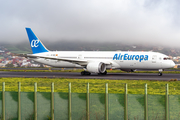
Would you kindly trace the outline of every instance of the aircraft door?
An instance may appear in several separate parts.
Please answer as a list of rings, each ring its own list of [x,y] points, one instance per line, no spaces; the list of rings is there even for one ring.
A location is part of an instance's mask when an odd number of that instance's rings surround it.
[[[162,67],[162,60],[163,60],[161,56],[160,55],[158,62],[159,60],[160,66],[161,69]]]
[[[153,55],[152,58],[152,62],[151,66],[149,66],[151,69],[156,68],[161,68],[162,65],[162,61],[161,61],[159,56],[155,55]]]
[[[157,55],[153,55],[152,58],[152,63],[156,63],[157,59]]]

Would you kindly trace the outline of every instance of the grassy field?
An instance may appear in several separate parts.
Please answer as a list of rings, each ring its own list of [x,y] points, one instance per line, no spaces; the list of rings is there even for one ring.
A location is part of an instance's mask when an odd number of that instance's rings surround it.
[[[88,81],[90,85],[90,93],[105,93],[105,83],[108,83],[109,87],[109,93],[124,93],[124,83],[128,83],[128,93],[131,94],[144,94],[144,84],[147,83],[148,87],[148,94],[155,94],[164,95],[165,93],[165,86],[168,82],[169,86],[169,94],[178,95],[180,95],[180,81],[173,80],[169,81],[158,81],[138,80],[114,80],[94,79],[75,79],[55,78],[51,78],[53,79],[47,78],[0,78],[0,88],[2,91],[2,82],[5,82],[6,85],[5,90],[8,91],[18,91],[18,82],[21,82],[21,91],[26,92],[33,92],[34,90],[34,83],[37,82],[38,90],[38,92],[50,92],[51,90],[51,83],[54,82],[55,90],[55,92],[68,92],[68,83],[71,82],[72,90],[72,92],[77,93],[86,93],[86,88]]]

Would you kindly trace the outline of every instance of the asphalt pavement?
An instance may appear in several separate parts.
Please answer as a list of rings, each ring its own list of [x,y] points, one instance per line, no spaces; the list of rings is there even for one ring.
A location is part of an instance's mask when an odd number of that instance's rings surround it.
[[[163,80],[167,81],[168,80],[175,79],[180,80],[180,74],[163,74],[162,76],[158,76],[158,74],[156,73],[109,73],[106,75],[99,75],[95,74],[87,75],[83,75],[83,77],[80,73],[72,72],[14,72],[4,71],[0,71],[0,77],[21,77],[30,78],[37,77],[42,78],[46,77],[47,78],[68,78],[85,79],[103,79],[120,80],[153,80]]]

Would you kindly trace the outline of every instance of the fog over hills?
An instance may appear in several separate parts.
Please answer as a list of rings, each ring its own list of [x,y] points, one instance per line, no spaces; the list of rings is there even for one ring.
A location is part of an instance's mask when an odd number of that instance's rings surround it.
[[[89,41],[89,42],[82,41],[78,41],[74,42],[65,40],[63,41],[57,41],[53,42],[44,40],[43,43],[46,47],[48,49],[51,51],[89,51],[127,51],[151,51],[164,53],[164,54],[172,56],[180,56],[180,48],[171,47],[167,46],[158,45],[140,44],[134,44],[130,43],[126,44],[125,43],[109,42],[93,42]],[[31,53],[31,50],[28,39],[26,42],[16,43],[17,44],[2,43],[1,45],[5,46],[7,49],[13,53]]]
[[[56,44],[56,49],[60,49],[59,45],[65,50],[74,49],[83,50],[86,48],[79,48],[71,46],[73,44],[67,45],[64,47],[60,45],[64,43],[60,41],[66,40],[70,41],[74,44],[79,43],[81,47],[84,47],[76,40],[86,41],[86,42],[90,41],[94,43],[93,46],[97,44],[99,41],[103,44],[109,42],[113,44],[120,42],[129,45],[129,43],[137,44],[157,44],[171,46],[175,47],[179,47],[180,41],[180,14],[179,10],[180,2],[179,0],[76,0],[52,0],[54,1],[46,0],[2,0],[0,6],[0,41],[4,41],[15,44],[27,40],[27,36],[26,34],[25,27],[30,27],[41,40],[45,40],[46,39],[50,40],[52,46],[58,39],[61,44]],[[123,50],[122,48],[114,48]],[[95,49],[102,49],[99,47]],[[48,44],[46,43],[43,41],[44,44]],[[87,48],[87,45],[86,49],[94,49]]]

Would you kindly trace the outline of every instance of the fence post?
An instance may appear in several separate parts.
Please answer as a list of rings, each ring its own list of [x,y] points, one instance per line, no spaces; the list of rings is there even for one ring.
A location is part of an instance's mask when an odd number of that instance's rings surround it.
[[[108,120],[108,83],[106,83],[105,86],[105,92],[106,90],[105,97],[105,116],[106,118],[104,119]]]
[[[124,101],[125,102],[124,105],[124,120],[128,120],[128,102],[127,93],[128,95],[127,87],[127,83],[125,83],[125,88]]]
[[[87,83],[87,90],[86,103],[86,107],[87,115],[86,113],[87,120],[89,120],[90,117],[88,116],[90,116],[89,111],[90,110],[89,105],[89,83]]]
[[[169,100],[168,96],[169,98],[168,92],[169,88],[168,90],[168,84],[166,84],[166,99],[165,100],[166,104],[165,108],[166,108],[165,116],[166,120],[169,120]]]
[[[5,120],[5,82],[3,82],[2,85],[2,116],[3,120]]]
[[[21,82],[18,82],[18,120],[21,120]]]
[[[52,81],[51,86],[51,120],[54,120],[54,83]]]
[[[148,103],[147,99],[148,101],[147,96],[147,83],[145,83],[145,89],[144,100],[145,104],[144,109],[144,116],[145,118],[143,119],[148,120]]]
[[[69,98],[68,103],[69,101],[68,105],[69,109],[68,107],[68,112],[69,120],[73,119],[70,117],[72,117],[71,114],[71,83],[69,83]]]
[[[37,120],[37,83],[35,81],[34,86],[34,119]]]

